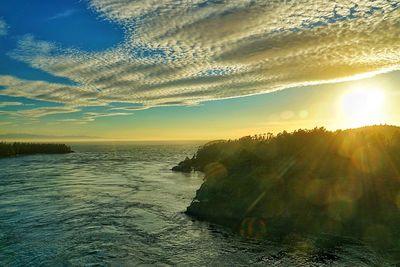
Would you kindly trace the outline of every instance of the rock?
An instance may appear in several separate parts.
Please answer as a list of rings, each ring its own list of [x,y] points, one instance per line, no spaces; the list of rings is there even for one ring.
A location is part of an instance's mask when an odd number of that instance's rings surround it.
[[[189,173],[193,171],[192,162],[192,160],[187,157],[186,158],[186,159],[181,162],[176,166],[175,166],[170,170],[174,171],[179,172]]]

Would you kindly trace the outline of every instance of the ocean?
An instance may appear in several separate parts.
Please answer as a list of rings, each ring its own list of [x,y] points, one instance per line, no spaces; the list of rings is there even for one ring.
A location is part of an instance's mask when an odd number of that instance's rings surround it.
[[[19,156],[0,159],[0,266],[167,266],[171,265],[192,266],[388,266],[395,265],[386,256],[373,251],[361,243],[347,243],[325,253],[314,253],[317,249],[312,237],[302,239],[298,246],[290,248],[269,240],[249,240],[219,226],[195,220],[183,213],[202,183],[203,173],[184,174],[172,172],[170,168],[187,156],[191,157],[200,144],[190,143],[183,144],[173,143],[123,143],[107,144],[98,143],[94,144],[72,144],[73,154]]]

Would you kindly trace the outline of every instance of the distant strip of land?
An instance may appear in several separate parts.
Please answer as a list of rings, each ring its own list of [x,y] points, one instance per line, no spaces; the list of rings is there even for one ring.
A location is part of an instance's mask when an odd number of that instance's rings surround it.
[[[13,142],[15,143],[0,142],[0,157],[7,157],[20,155],[43,154],[56,154],[73,153],[72,148],[64,144],[55,144],[27,143]]]

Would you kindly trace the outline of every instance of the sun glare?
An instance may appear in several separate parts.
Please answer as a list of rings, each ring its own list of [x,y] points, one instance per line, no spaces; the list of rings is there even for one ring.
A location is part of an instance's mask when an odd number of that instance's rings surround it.
[[[385,106],[385,95],[383,90],[377,89],[363,89],[359,88],[348,92],[343,95],[341,101],[341,109],[342,113],[346,126],[351,128],[358,127],[375,124],[381,124],[385,122],[385,114],[384,110]]]

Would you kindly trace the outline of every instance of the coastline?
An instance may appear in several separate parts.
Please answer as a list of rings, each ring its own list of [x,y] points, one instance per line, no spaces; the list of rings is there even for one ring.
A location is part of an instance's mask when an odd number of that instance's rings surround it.
[[[398,154],[400,143],[400,128],[389,126],[375,126],[364,128],[332,132],[317,128],[312,130],[301,130],[291,133],[283,133],[270,137],[256,136],[203,145],[193,157],[180,162],[174,170],[185,172],[201,171],[205,174],[204,181],[185,213],[197,219],[214,223],[227,227],[247,238],[277,238],[282,240],[291,235],[330,235],[341,238],[350,237],[364,242],[381,251],[398,247],[397,241],[400,234],[398,227],[400,220],[398,197],[400,186],[400,181],[397,175],[400,168],[400,158]]]

